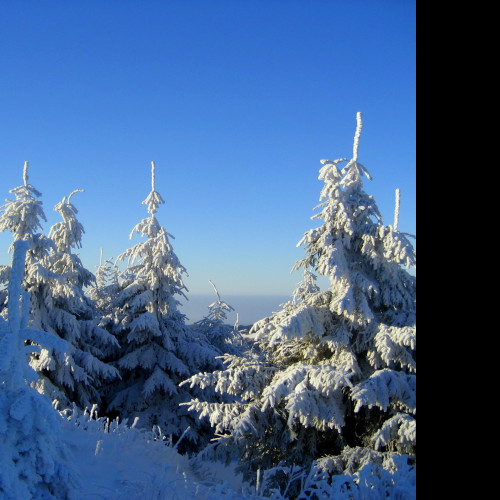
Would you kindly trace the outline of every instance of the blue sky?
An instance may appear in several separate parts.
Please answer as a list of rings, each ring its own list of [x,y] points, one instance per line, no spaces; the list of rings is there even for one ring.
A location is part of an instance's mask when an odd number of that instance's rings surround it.
[[[86,232],[80,254],[87,268],[95,270],[101,246],[106,257],[115,257],[134,243],[127,239],[133,226],[148,214],[142,202],[150,191],[150,161],[157,164],[156,186],[166,202],[156,216],[174,237],[174,249],[190,275],[186,281],[191,294],[211,294],[210,278],[222,294],[289,295],[302,276],[289,271],[304,252],[295,246],[305,232],[319,223],[310,220],[321,189],[318,173],[321,158],[334,159],[350,155],[358,110],[365,118],[359,158],[375,178],[364,187],[375,198],[387,224],[392,222],[396,187],[402,190],[401,230],[416,234],[416,2],[412,0],[212,0],[154,1],[124,0],[50,1],[7,0],[0,2],[0,202],[9,196],[9,190],[21,184],[23,162],[30,161],[30,182],[41,192],[49,227],[59,219],[52,207],[75,189],[86,189],[73,198]],[[0,234],[0,264],[9,263],[10,235]]]

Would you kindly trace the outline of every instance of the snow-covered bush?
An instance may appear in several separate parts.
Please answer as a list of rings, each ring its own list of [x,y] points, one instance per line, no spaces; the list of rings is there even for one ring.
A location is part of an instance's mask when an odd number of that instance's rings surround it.
[[[359,141],[362,127],[361,115],[358,113],[352,160],[323,160],[319,178],[325,182],[321,195],[320,211],[314,218],[323,220],[322,226],[307,232],[299,244],[306,247],[306,255],[293,269],[304,268],[305,276],[291,300],[276,313],[256,323],[249,334],[256,348],[244,356],[224,358],[228,368],[209,374],[199,374],[186,381],[193,386],[206,387],[239,398],[234,404],[215,404],[206,399],[192,401],[190,409],[209,421],[221,438],[210,452],[215,457],[240,453],[242,466],[249,476],[259,469],[271,469],[280,463],[308,467],[321,456],[339,456],[347,446],[413,454],[416,443],[416,279],[402,267],[416,265],[415,253],[409,239],[395,227],[383,225],[376,203],[363,189],[363,176],[371,178],[367,170],[358,160]],[[322,293],[316,285],[313,272],[329,278],[330,288]]]
[[[310,468],[304,468],[296,466],[287,467],[279,466],[259,474],[258,492],[268,498],[295,498],[299,500],[316,500],[324,498],[339,500],[416,500],[416,466],[408,456],[377,452],[364,448],[353,448],[346,447],[340,456],[323,458],[314,462]]]

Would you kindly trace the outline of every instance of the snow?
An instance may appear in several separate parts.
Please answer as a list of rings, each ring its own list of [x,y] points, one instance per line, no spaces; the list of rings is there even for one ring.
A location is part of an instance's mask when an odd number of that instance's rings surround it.
[[[308,254],[294,268],[303,268],[304,279],[281,309],[256,323],[246,332],[228,324],[228,313],[234,312],[210,280],[218,300],[210,299],[207,316],[191,325],[177,307],[187,291],[181,276],[187,272],[173,251],[171,236],[155,218],[163,199],[155,189],[155,165],[152,161],[152,190],[144,202],[150,215],[132,230],[147,239],[117,257],[130,265],[122,274],[111,260],[102,261],[96,276],[86,270],[73,250],[80,247],[84,232],[71,198],[84,190],[76,190],[54,207],[63,219],[51,228],[48,238],[38,232],[45,218],[39,192],[28,183],[28,162],[23,167],[23,185],[11,191],[16,197],[0,208],[0,230],[13,232],[13,265],[0,268],[0,382],[0,500],[116,500],[183,499],[218,500],[255,499],[286,500],[411,500],[416,499],[416,279],[402,268],[415,266],[416,255],[406,233],[398,231],[400,194],[397,190],[394,226],[384,226],[374,200],[363,191],[363,177],[372,178],[358,160],[363,117],[358,112],[352,160],[323,160],[319,178],[325,182],[316,219],[323,219],[323,226],[308,231],[300,242]],[[111,419],[97,416],[99,404],[121,418]],[[320,291],[315,273],[329,279],[329,289]]]
[[[342,463],[328,460],[318,462],[315,469],[308,474],[298,467],[294,470],[284,468],[262,473],[261,483],[256,486],[250,486],[236,473],[234,465],[226,465],[211,462],[197,463],[179,454],[174,446],[163,436],[158,428],[150,432],[138,429],[134,426],[97,417],[93,411],[82,413],[75,409],[61,412],[62,440],[69,462],[73,464],[71,489],[68,498],[74,500],[249,500],[269,499],[282,500],[288,498],[275,491],[269,494],[262,494],[274,475],[281,472],[300,482],[303,491],[301,499],[312,499],[314,492],[322,494],[319,498],[334,498],[338,500],[411,500],[416,499],[416,467],[406,465],[404,458],[383,463],[383,457],[374,453],[369,458],[363,450],[351,450]],[[360,471],[349,474],[339,474],[331,485],[327,480],[325,471],[339,466],[343,470],[353,466],[355,461],[364,464]]]

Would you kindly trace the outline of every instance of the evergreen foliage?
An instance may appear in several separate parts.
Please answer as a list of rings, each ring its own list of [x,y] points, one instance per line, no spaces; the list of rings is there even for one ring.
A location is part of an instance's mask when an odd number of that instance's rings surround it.
[[[100,258],[100,262],[97,269],[95,277],[95,283],[89,290],[89,295],[95,303],[102,317],[111,314],[111,305],[113,297],[118,293],[120,272],[115,262],[111,259],[103,260],[103,250],[101,247]]]
[[[178,296],[185,296],[186,288],[182,279],[186,271],[176,255],[170,242],[171,236],[159,223],[155,215],[163,199],[155,189],[155,166],[153,162],[152,167],[152,190],[144,202],[150,215],[133,228],[131,238],[136,233],[146,238],[119,256],[118,261],[127,261],[128,267],[111,304],[111,314],[104,318],[102,324],[118,338],[122,349],[116,351],[114,362],[121,372],[123,380],[109,388],[107,396],[108,411],[115,412],[123,418],[140,417],[140,425],[146,429],[158,424],[165,433],[180,437],[188,427],[196,427],[195,421],[179,404],[191,398],[187,391],[178,387],[181,381],[200,370],[211,369],[220,353],[207,339],[202,332],[192,330],[185,323],[185,317],[179,310]],[[189,438],[196,441],[199,437],[194,431],[189,434]]]
[[[80,498],[76,492],[81,486],[71,471],[69,449],[84,462],[88,474],[106,459],[112,460],[116,481],[103,481],[84,490],[90,495],[112,494],[121,499],[114,486],[131,498],[164,495],[165,480],[191,479],[171,492],[184,498],[271,498],[276,500],[331,498],[416,499],[416,278],[407,271],[417,263],[410,235],[399,231],[400,193],[397,189],[394,224],[385,226],[373,197],[364,192],[363,179],[372,177],[358,159],[363,117],[358,112],[352,159],[323,160],[318,178],[324,182],[316,215],[319,226],[307,232],[299,243],[306,255],[292,269],[303,271],[303,280],[280,310],[257,322],[245,336],[227,323],[227,313],[233,311],[210,280],[217,297],[202,320],[190,326],[181,311],[179,297],[187,298],[184,277],[188,273],[173,250],[172,237],[155,217],[164,200],[156,190],[154,161],[151,170],[152,187],[144,203],[149,215],[134,227],[130,237],[139,236],[142,240],[118,256],[117,262],[101,259],[95,276],[85,268],[77,253],[85,233],[72,198],[84,190],[75,190],[54,207],[61,217],[45,237],[42,226],[46,220],[39,192],[29,182],[27,161],[24,166],[22,185],[10,191],[13,196],[0,209],[0,231],[12,232],[12,266],[0,266],[0,497],[7,500],[22,499]],[[129,479],[127,448],[152,456],[160,477],[145,481],[143,468]],[[247,483],[238,493],[212,480],[222,461],[233,470],[237,461]],[[317,284],[318,274],[328,279],[329,287],[323,292]],[[51,399],[64,409],[59,413],[50,406]],[[98,403],[107,418],[97,418]],[[126,270],[119,271],[119,262],[126,262]]]
[[[49,399],[40,395],[24,382],[36,379],[36,373],[29,367],[26,357],[29,352],[39,350],[33,345],[25,345],[26,339],[36,339],[45,345],[52,344],[52,348],[60,352],[68,351],[64,342],[44,332],[28,329],[30,294],[22,291],[22,283],[26,254],[30,244],[21,240],[14,244],[13,263],[8,290],[9,300],[8,322],[0,318],[0,498],[7,500],[32,499],[41,500],[66,498],[73,479],[67,466],[68,456],[61,442],[60,419],[52,407]]]
[[[76,218],[77,211],[70,201],[76,191],[56,205],[56,210],[62,215],[62,221],[53,226],[48,237],[38,232],[42,227],[41,221],[46,219],[40,199],[41,193],[28,183],[28,163],[26,162],[23,173],[24,185],[11,190],[16,196],[16,200],[7,200],[0,217],[0,231],[12,231],[14,242],[25,241],[30,243],[26,258],[26,270],[23,281],[23,287],[31,295],[30,326],[34,329],[47,332],[58,338],[66,340],[68,348],[65,352],[57,352],[43,345],[41,350],[30,358],[30,364],[40,376],[35,383],[37,389],[67,407],[74,402],[82,408],[100,402],[99,387],[103,381],[119,377],[118,371],[102,361],[106,349],[117,342],[108,332],[98,326],[93,303],[84,293],[84,287],[95,281],[93,275],[84,268],[78,256],[72,253],[72,249],[80,246],[84,230]]]
[[[223,353],[235,354],[239,352],[242,342],[241,334],[240,336],[237,326],[233,327],[227,323],[227,313],[234,311],[234,308],[222,300],[218,291],[214,283],[209,281],[213,287],[218,299],[208,306],[209,312],[205,317],[194,325],[194,328],[204,334],[213,346]]]
[[[367,170],[358,160],[359,142],[362,126],[361,115],[358,113],[352,160],[323,160],[319,178],[325,182],[320,198],[319,213],[313,218],[324,221],[321,226],[306,233],[299,245],[305,245],[306,255],[293,269],[304,269],[305,277],[290,301],[278,312],[256,323],[249,334],[255,348],[243,357],[225,357],[226,369],[210,374],[199,374],[186,381],[192,385],[214,388],[218,393],[233,395],[239,399],[233,404],[216,404],[197,399],[191,402],[190,409],[203,418],[208,418],[220,436],[218,444],[209,451],[215,457],[240,455],[243,470],[250,475],[259,469],[271,469],[281,463],[308,467],[322,455],[338,456],[349,446],[412,454],[416,450],[416,279],[402,267],[416,265],[415,252],[406,235],[391,226],[383,226],[376,202],[363,191],[363,177],[371,178]],[[330,288],[322,293],[316,286],[313,271],[329,278]]]

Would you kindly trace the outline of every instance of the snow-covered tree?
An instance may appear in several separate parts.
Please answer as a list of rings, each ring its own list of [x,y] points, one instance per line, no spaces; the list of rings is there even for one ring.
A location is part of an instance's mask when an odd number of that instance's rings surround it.
[[[208,306],[209,312],[203,319],[194,324],[194,328],[198,331],[203,332],[212,345],[213,345],[223,353],[236,354],[239,350],[239,346],[241,343],[241,337],[236,328],[227,323],[227,313],[234,311],[234,308],[222,300],[218,291],[214,283],[209,280],[217,296],[217,300]]]
[[[63,404],[75,402],[82,408],[101,402],[99,390],[103,383],[120,377],[117,369],[103,361],[119,345],[114,336],[99,326],[99,317],[96,305],[85,293],[84,288],[92,286],[96,280],[95,276],[85,268],[78,255],[72,251],[81,247],[84,228],[77,218],[78,211],[71,201],[73,196],[84,190],[76,190],[54,207],[63,219],[50,228],[49,237],[54,243],[55,249],[50,253],[51,270],[59,279],[56,287],[50,285],[55,283],[49,281],[51,296],[49,301],[44,296],[44,305],[49,314],[44,325],[47,330],[68,341],[72,347],[71,357],[73,362],[69,371],[66,363],[62,365],[48,353],[32,363],[35,368],[44,374],[39,380],[39,388],[42,392],[46,390],[50,391],[55,387],[62,390],[66,397]],[[62,281],[65,286],[59,286]],[[52,368],[49,363],[55,363]]]
[[[6,203],[0,208],[0,232],[10,231],[13,235],[13,241],[9,249],[9,252],[13,250],[15,243],[20,240],[30,240],[32,243],[27,255],[27,268],[36,262],[41,266],[48,263],[48,254],[53,245],[51,241],[38,231],[42,229],[42,221],[46,221],[46,217],[40,199],[41,193],[29,183],[28,170],[29,164],[25,161],[23,172],[23,184],[9,191],[14,195],[14,199],[6,199]],[[0,270],[0,279],[4,287],[9,281],[10,266],[3,266]]]
[[[89,293],[102,315],[106,315],[110,314],[111,303],[119,288],[119,282],[120,270],[112,258],[104,260],[103,254],[103,250],[101,247],[99,264],[97,267],[95,284],[90,288]]]
[[[30,301],[29,293],[23,291],[23,278],[26,254],[29,248],[29,242],[19,241],[14,244],[13,264],[10,275],[8,312],[8,321],[0,318],[0,498],[7,500],[32,499],[39,500],[67,498],[73,480],[67,465],[69,461],[66,450],[61,443],[61,428],[62,420],[59,415],[52,407],[49,399],[39,394],[25,382],[36,380],[36,374],[27,364],[27,353],[39,349],[31,343],[26,344],[26,339],[35,340],[44,345],[52,345],[52,349],[63,353],[68,350],[65,343],[49,334],[28,328]]]
[[[47,221],[43,210],[42,203],[39,199],[41,197],[41,193],[29,183],[28,169],[29,164],[25,161],[23,172],[23,184],[9,191],[15,196],[15,200],[6,199],[7,203],[0,208],[2,215],[0,221],[0,231],[12,231],[14,240],[11,246],[11,251],[16,241],[25,239],[36,233],[38,229],[43,230],[41,221]]]
[[[71,204],[71,195],[56,206],[56,210],[61,213],[63,220],[52,228],[48,237],[38,232],[46,219],[40,199],[41,194],[28,181],[28,165],[26,161],[23,173],[23,185],[10,191],[16,196],[16,200],[7,200],[0,216],[0,231],[12,231],[14,241],[28,241],[30,245],[26,258],[26,270],[23,282],[24,289],[29,292],[31,297],[30,326],[67,341],[68,349],[64,354],[42,346],[42,350],[31,357],[30,363],[40,376],[36,382],[37,389],[66,406],[74,402],[83,408],[99,402],[98,388],[101,382],[118,376],[117,370],[101,361],[105,349],[116,342],[108,332],[98,327],[94,315],[95,309],[83,292],[83,288],[96,278],[84,268],[79,258],[70,250],[80,246],[83,228],[76,218],[77,209]]]
[[[190,409],[209,420],[221,437],[215,451],[219,453],[239,451],[246,472],[272,468],[280,463],[308,465],[321,456],[339,454],[348,446],[413,453],[416,445],[416,280],[403,266],[410,267],[416,264],[415,252],[408,238],[394,226],[385,226],[375,202],[363,189],[363,176],[372,179],[358,159],[362,120],[358,113],[352,160],[323,160],[320,175],[325,184],[321,194],[320,212],[313,218],[323,220],[321,226],[306,233],[299,245],[305,245],[306,255],[293,269],[304,268],[305,278],[291,300],[279,311],[255,324],[249,334],[257,349],[245,357],[226,356],[227,369],[210,374],[198,374],[187,381],[192,385],[215,388],[219,393],[237,396],[239,400],[233,404],[215,404],[193,399]],[[315,284],[313,272],[329,278],[330,288],[322,293]]]
[[[175,253],[170,242],[171,236],[159,223],[156,216],[159,205],[165,202],[155,188],[155,165],[153,161],[152,166],[152,190],[144,202],[150,215],[133,228],[131,239],[136,233],[146,238],[119,256],[118,260],[127,262],[128,266],[112,304],[112,312],[102,323],[116,336],[122,347],[116,354],[115,361],[124,379],[108,389],[108,411],[115,411],[123,418],[140,417],[140,425],[149,429],[154,425],[159,425],[165,433],[179,437],[193,423],[193,419],[179,404],[190,399],[186,389],[179,389],[178,383],[201,369],[209,369],[215,362],[215,357],[220,354],[208,341],[202,332],[192,331],[185,323],[185,317],[179,310],[179,298],[187,291],[182,276],[187,273]]]

